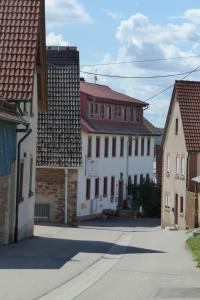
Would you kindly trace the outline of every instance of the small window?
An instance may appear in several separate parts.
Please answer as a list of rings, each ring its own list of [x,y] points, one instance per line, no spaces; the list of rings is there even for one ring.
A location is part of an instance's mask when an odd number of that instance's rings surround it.
[[[96,178],[95,181],[95,198],[99,198],[99,178]]]
[[[134,118],[133,113],[133,108],[130,108],[130,121],[133,122],[134,120],[134,119],[133,116]]]
[[[91,179],[87,178],[86,181],[86,200],[90,200],[91,185]]]
[[[100,107],[100,113],[101,119],[105,119],[105,110],[104,105],[103,103]]]
[[[181,156],[181,176],[185,176],[185,157],[183,156]]]
[[[129,138],[128,143],[128,152],[129,156],[132,156],[132,138]]]
[[[92,136],[89,136],[88,139],[88,153],[87,154],[88,158],[91,158],[92,156]]]
[[[136,138],[135,141],[135,156],[138,156],[138,138]]]
[[[137,185],[137,175],[134,175],[134,185]]]
[[[124,137],[121,137],[120,140],[120,156],[123,157],[124,155]]]
[[[106,177],[104,177],[103,184],[103,197],[107,197],[108,193],[108,178]]]
[[[124,111],[124,121],[127,121],[127,108],[125,106]]]
[[[183,208],[183,197],[180,197],[180,213],[183,213],[184,209]]]
[[[150,136],[149,138],[148,136],[147,143],[147,156],[151,155],[150,154],[151,148],[150,150],[151,142]]]
[[[104,157],[107,158],[109,154],[109,137],[105,137],[105,144],[104,153]]]
[[[114,108],[114,112],[115,120],[117,118],[118,114],[118,106],[116,104]]]
[[[122,111],[122,109],[120,105],[118,108],[118,116],[121,117]]]
[[[176,175],[179,175],[180,169],[180,158],[178,154],[176,157]]]
[[[115,195],[115,178],[113,175],[111,178],[111,201],[112,201]]]
[[[93,102],[89,102],[89,117],[92,119],[94,116],[94,103]]]
[[[100,156],[100,137],[96,137],[96,158],[99,158]]]
[[[112,118],[112,106],[108,106],[108,119],[111,120]]]
[[[142,137],[141,140],[141,156],[144,156],[144,137]]]
[[[112,157],[116,157],[116,137],[113,137],[112,142]]]
[[[99,112],[99,104],[96,103],[95,106],[95,115],[98,116]]]
[[[175,125],[175,134],[178,135],[178,118],[176,118]]]

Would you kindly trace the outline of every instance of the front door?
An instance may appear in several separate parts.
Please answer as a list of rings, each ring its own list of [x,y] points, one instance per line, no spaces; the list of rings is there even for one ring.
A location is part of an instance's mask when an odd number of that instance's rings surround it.
[[[175,224],[176,226],[178,223],[178,194],[175,194],[175,203],[174,210]]]

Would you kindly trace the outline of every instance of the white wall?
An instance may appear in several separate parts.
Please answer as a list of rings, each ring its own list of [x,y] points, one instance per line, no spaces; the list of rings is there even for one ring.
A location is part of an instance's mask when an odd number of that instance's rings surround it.
[[[34,114],[30,114],[30,103],[27,103],[27,113],[24,117],[30,125],[29,129],[32,129],[32,133],[22,142],[21,147],[21,160],[24,160],[24,174],[23,195],[24,201],[19,204],[19,239],[20,239],[33,235],[34,215],[35,193],[35,186],[36,152],[37,125],[38,111],[38,106],[37,83],[37,74],[35,74],[32,110]],[[33,158],[32,181],[32,186],[33,196],[29,195],[30,166],[30,160],[32,156]],[[24,133],[18,133],[18,141],[26,134]],[[24,105],[21,105],[22,110]]]
[[[88,134],[82,132],[82,143],[83,165],[78,174],[78,188],[77,211],[77,216],[85,216],[93,214],[101,213],[103,209],[109,209],[107,208],[115,209],[118,203],[118,184],[120,177],[120,173],[123,172],[124,184],[124,199],[126,198],[127,164],[127,146],[128,136],[124,136],[124,156],[120,157],[120,136],[115,136],[117,137],[116,158],[112,157],[112,135],[98,134],[90,134],[92,137],[92,159],[96,160],[97,168],[97,176],[100,180],[99,192],[100,196],[97,200],[94,196],[95,190],[95,178],[91,178],[91,200],[95,199],[93,212],[91,213],[90,200],[86,200],[86,186],[85,165],[85,161],[87,157]],[[134,152],[135,148],[135,141],[132,142],[132,156],[128,156],[128,175],[132,176],[132,181],[133,183],[135,173],[138,177],[137,180],[139,184],[140,178],[140,174],[143,174],[145,178],[147,173],[151,177],[149,178],[153,179],[153,170],[154,148],[154,137],[151,137],[151,151],[150,156],[147,156],[147,137],[145,137],[145,143],[144,156],[141,156],[141,138],[139,138],[139,143],[138,156],[135,156]],[[111,176],[115,176],[115,199],[112,203],[110,197],[111,182]],[[103,199],[103,177],[108,176],[108,197]],[[104,142],[107,135],[109,138],[109,153],[108,158],[104,158]],[[96,136],[101,136],[100,146],[100,158],[96,158]]]
[[[175,219],[173,209],[175,205],[175,194],[178,194],[178,207],[179,205],[178,214],[178,222],[180,227],[185,227],[185,209],[186,187],[186,179],[187,159],[188,153],[187,153],[182,123],[179,105],[175,98],[167,133],[164,144],[163,153],[163,159],[162,182],[162,220],[163,226],[170,226],[174,225]],[[185,176],[176,176],[176,157],[177,155],[185,157]],[[184,213],[180,213],[180,197],[184,197],[184,208],[183,206]],[[169,207],[165,207],[165,193],[169,193]],[[170,170],[169,174],[167,174],[167,153],[170,157]],[[178,118],[178,135],[175,135],[175,126],[176,118]]]

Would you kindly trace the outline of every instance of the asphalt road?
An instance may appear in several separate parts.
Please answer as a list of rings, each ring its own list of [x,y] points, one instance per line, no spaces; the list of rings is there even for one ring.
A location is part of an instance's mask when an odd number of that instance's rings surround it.
[[[111,219],[110,220],[90,221],[81,223],[79,228],[73,228],[41,226],[35,226],[35,237],[22,242],[17,245],[13,245],[0,248],[0,300],[73,300],[119,300],[177,299],[200,299],[200,270],[195,267],[195,263],[185,247],[185,240],[187,236],[184,231],[162,231],[159,226],[159,221],[155,220]]]

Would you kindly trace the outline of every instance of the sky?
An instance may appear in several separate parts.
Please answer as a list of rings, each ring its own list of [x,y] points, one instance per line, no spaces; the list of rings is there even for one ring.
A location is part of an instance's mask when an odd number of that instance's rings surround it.
[[[166,1],[156,0],[71,0],[46,0],[46,16],[47,44],[57,46],[68,45],[77,47],[80,53],[80,69],[85,72],[132,77],[161,76],[189,72],[200,66],[200,0],[170,0]],[[164,127],[165,122],[173,87],[175,80],[181,80],[184,75],[150,79],[122,78],[98,76],[97,84],[106,84],[115,90],[149,103],[149,108],[145,111],[145,115],[155,126]],[[189,75],[185,80],[200,80],[200,71]],[[88,82],[94,82],[94,75],[80,73]],[[150,100],[147,100],[169,86],[172,86],[167,91]],[[157,61],[134,62],[144,60],[156,60]],[[108,64],[113,62],[118,64]]]

